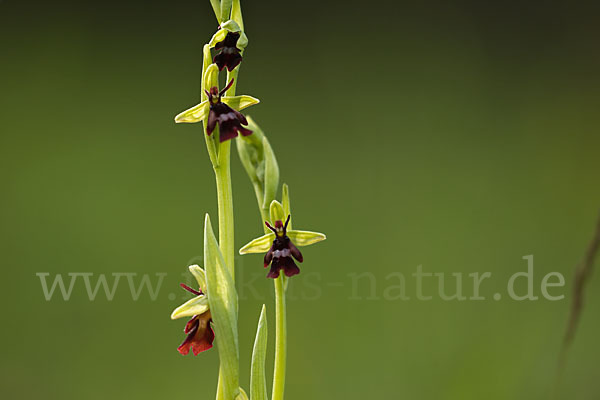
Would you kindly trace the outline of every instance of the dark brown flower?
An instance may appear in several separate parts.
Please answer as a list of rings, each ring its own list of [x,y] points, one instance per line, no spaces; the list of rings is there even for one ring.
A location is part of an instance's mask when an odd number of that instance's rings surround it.
[[[220,71],[227,67],[228,71],[231,71],[241,63],[242,57],[239,50],[236,46],[237,42],[240,37],[240,32],[228,32],[224,40],[215,45],[215,49],[220,51],[214,56],[213,61],[218,67]]]
[[[282,268],[286,276],[290,277],[299,274],[300,270],[293,260],[294,257],[298,262],[303,262],[303,257],[301,253],[288,237],[286,231],[290,218],[289,214],[284,225],[281,220],[275,221],[275,227],[271,226],[269,223],[265,221],[266,226],[275,233],[275,238],[271,247],[264,257],[264,268],[271,264],[270,270],[267,276],[269,278],[278,278]]]
[[[237,137],[239,131],[244,137],[249,135],[253,132],[241,125],[249,125],[244,115],[221,101],[221,98],[232,85],[234,80],[232,79],[226,87],[220,91],[216,87],[212,87],[209,91],[205,91],[208,97],[210,109],[206,126],[206,132],[210,137],[218,122],[219,128],[219,140],[222,142]]]

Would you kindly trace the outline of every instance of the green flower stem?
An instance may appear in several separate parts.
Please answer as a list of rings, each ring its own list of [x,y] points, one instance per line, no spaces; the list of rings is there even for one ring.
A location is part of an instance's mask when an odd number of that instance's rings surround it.
[[[232,189],[230,167],[230,140],[220,144],[218,162],[213,168],[215,173],[217,190],[218,204],[219,236],[219,245],[225,262],[233,279],[235,278],[234,267],[234,229]],[[219,371],[217,391],[217,400],[232,400],[224,398],[224,393],[222,376],[223,376],[222,366],[220,366]]]
[[[286,320],[286,311],[285,292],[284,275],[282,273],[274,282],[275,290],[276,312],[276,341],[273,385],[272,396],[272,400],[283,400],[284,393],[286,366],[286,341],[287,337]]]
[[[213,167],[215,172],[218,202],[219,232],[219,246],[225,262],[228,268],[232,278],[235,282],[235,274],[234,259],[235,255],[234,240],[234,226],[233,203],[230,163],[231,143],[231,139],[219,144],[218,161]],[[233,400],[224,398],[224,393],[222,375],[222,366],[220,366],[219,373],[217,391],[217,400]],[[234,83],[227,93],[231,96],[235,95],[236,86],[239,67],[227,75],[227,81],[234,77]]]
[[[218,203],[219,233],[219,245],[225,262],[233,279],[235,279],[234,258],[234,229],[233,202],[231,178],[230,163],[230,157],[231,141],[226,141],[220,144],[219,149],[218,163],[214,167],[216,180]]]

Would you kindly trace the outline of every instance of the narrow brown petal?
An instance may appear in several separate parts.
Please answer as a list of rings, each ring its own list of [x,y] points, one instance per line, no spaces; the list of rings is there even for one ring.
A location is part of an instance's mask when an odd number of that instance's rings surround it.
[[[207,134],[210,136],[214,130],[215,127],[217,122],[217,117],[216,113],[212,110],[210,110],[207,122],[206,129]]]
[[[290,240],[288,245],[291,253],[296,260],[300,262],[303,262],[303,257],[301,253],[297,247],[296,247]]]
[[[264,267],[266,268],[271,262],[273,258],[273,248],[272,246],[266,254],[265,253],[264,262]]]

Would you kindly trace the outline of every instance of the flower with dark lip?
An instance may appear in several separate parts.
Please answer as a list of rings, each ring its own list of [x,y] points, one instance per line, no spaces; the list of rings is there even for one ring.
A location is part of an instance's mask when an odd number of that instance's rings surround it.
[[[225,96],[226,91],[233,85],[233,78],[223,90],[219,91],[216,86],[218,71],[218,67],[212,63],[205,74],[205,82],[204,87],[210,87],[210,90],[204,90],[205,99],[201,103],[178,114],[175,118],[175,123],[196,123],[206,120],[206,130],[208,135],[211,135],[218,122],[220,129],[220,141],[222,142],[237,136],[239,131],[244,135],[249,135],[253,132],[240,125],[247,125],[247,120],[239,111],[255,104],[260,103],[258,99],[247,95]],[[206,76],[212,76],[211,80]]]
[[[284,185],[283,190],[286,209],[276,200],[272,201],[270,207],[270,213],[272,226],[269,222],[265,221],[265,224],[270,232],[249,242],[239,250],[239,254],[266,253],[264,257],[264,265],[265,269],[270,263],[271,268],[267,276],[269,278],[279,278],[281,269],[287,277],[297,275],[300,271],[294,260],[295,259],[299,262],[303,262],[303,256],[296,246],[308,246],[327,239],[323,233],[292,229],[291,215],[289,212],[289,201],[287,185]],[[285,218],[285,224],[281,221]]]
[[[205,93],[208,97],[210,108],[206,128],[206,132],[210,137],[217,123],[219,124],[219,140],[222,142],[237,137],[239,131],[244,137],[249,135],[253,132],[241,125],[249,125],[244,115],[221,101],[221,98],[232,85],[234,80],[232,79],[226,87],[219,92],[217,87],[213,87]]]
[[[221,72],[226,66],[229,72],[231,71],[241,63],[242,57],[240,51],[237,47],[237,43],[240,36],[240,32],[228,32],[224,40],[216,44],[214,48],[220,51],[214,56],[213,61],[218,67]]]
[[[212,327],[212,318],[207,296],[202,291],[206,287],[204,271],[198,265],[193,265],[188,268],[196,279],[200,288],[196,290],[182,283],[181,287],[196,296],[175,309],[171,315],[171,319],[176,319],[186,317],[191,317],[184,329],[184,333],[188,334],[177,350],[183,355],[187,355],[191,349],[195,356],[202,352],[212,348],[215,336]]]
[[[281,270],[283,269],[286,276],[290,277],[299,274],[300,270],[293,260],[294,257],[298,262],[303,262],[303,256],[287,235],[287,227],[290,220],[289,214],[284,225],[281,220],[275,221],[275,227],[271,226],[266,220],[265,223],[268,228],[275,233],[275,238],[271,247],[264,257],[264,268],[271,264],[270,271],[267,276],[269,278],[278,278]]]

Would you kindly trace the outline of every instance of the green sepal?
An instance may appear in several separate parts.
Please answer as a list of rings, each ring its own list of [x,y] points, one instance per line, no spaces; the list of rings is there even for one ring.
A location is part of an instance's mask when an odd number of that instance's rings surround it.
[[[310,231],[292,230],[288,230],[287,233],[288,236],[296,246],[307,246],[312,244],[317,243],[326,239],[326,235],[322,233],[314,232]]]
[[[228,33],[229,33],[228,30],[224,29],[218,29],[212,37],[208,44],[209,48],[214,48],[216,44],[223,41]]]
[[[238,24],[237,22],[232,19],[230,19],[220,25],[221,26],[221,30],[225,30],[227,32],[241,32],[242,30]]]
[[[196,123],[206,119],[209,113],[210,109],[209,105],[208,100],[204,100],[199,104],[189,109],[182,112],[175,117],[175,123]]]
[[[207,91],[211,88],[204,86],[204,77],[208,68],[212,63],[212,57],[209,44],[205,44],[203,47],[203,67],[201,78],[201,101],[205,101],[208,97],[204,90],[208,90]]]
[[[267,386],[265,372],[265,365],[267,346],[267,325],[266,308],[264,304],[263,304],[261,313],[259,319],[253,350],[251,366],[250,389],[250,400],[267,400]]]
[[[194,277],[196,280],[198,284],[198,286],[203,293],[206,293],[206,277],[205,272],[200,266],[196,265],[192,265],[188,267],[188,268],[190,272]]]
[[[196,315],[202,314],[209,310],[209,302],[207,296],[201,295],[193,298],[178,307],[172,312],[171,317],[173,320],[185,317],[190,317]]]
[[[267,252],[270,248],[275,238],[275,234],[271,232],[253,240],[244,246],[238,251],[240,255],[256,253],[263,253]]]
[[[264,195],[262,208],[265,208],[275,199],[279,184],[279,167],[274,153],[266,136],[263,136],[262,145],[263,143],[264,165]]]
[[[204,89],[210,92],[210,88],[219,86],[218,81],[219,74],[219,70],[217,65],[213,63],[214,64],[211,64],[207,67],[203,77],[204,81]]]
[[[204,262],[206,271],[207,292],[212,318],[214,322],[215,335],[221,365],[223,397],[229,399],[235,398],[239,389],[239,351],[237,333],[237,321],[238,297],[230,271],[225,263],[212,228],[208,213],[205,218],[204,237]]]
[[[238,111],[259,103],[260,103],[260,100],[251,96],[245,95],[239,95],[237,96],[230,96],[232,97],[224,96],[221,98],[222,102],[226,104],[232,108],[238,110]]]
[[[240,37],[239,37],[237,42],[236,43],[236,47],[241,51],[242,51],[247,47],[248,43],[248,38],[244,32],[242,32],[244,31],[240,32]]]
[[[241,51],[242,51],[247,47],[248,43],[248,39],[246,35],[240,27],[237,22],[231,19],[221,25],[221,28],[214,34],[208,44],[209,48],[214,48],[218,43],[223,41],[230,32],[236,33],[237,32],[241,34],[236,43],[236,47]]]
[[[284,212],[284,210],[282,206],[278,201],[274,200],[273,200],[270,205],[270,218],[272,223],[276,223],[274,222],[280,220],[284,223],[287,217],[287,216]]]

